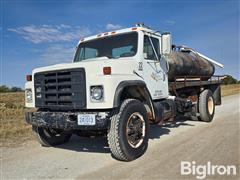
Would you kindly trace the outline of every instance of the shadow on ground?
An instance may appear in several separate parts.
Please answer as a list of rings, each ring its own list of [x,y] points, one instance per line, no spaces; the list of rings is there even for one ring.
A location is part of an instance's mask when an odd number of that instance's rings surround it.
[[[55,147],[79,152],[87,152],[110,153],[110,149],[109,149],[106,136],[88,137],[82,137],[75,135],[73,135],[69,142],[62,145]],[[182,117],[177,117],[176,120],[175,120],[171,122],[167,122],[162,125],[161,126],[156,124],[152,125],[150,125],[150,131],[149,138],[152,139],[160,139],[162,135],[166,135],[170,133],[172,128],[176,128],[182,126],[195,126],[187,122],[192,121],[188,119],[190,118]]]
[[[167,122],[160,126],[161,125],[157,125],[155,124],[150,126],[150,131],[149,138],[152,139],[158,139],[163,135],[169,134],[171,131],[171,129],[180,127],[181,126],[194,126],[194,125],[187,123],[193,120],[189,120],[191,119],[183,116],[180,116],[178,117],[173,121],[171,121]]]
[[[105,153],[109,153],[110,151],[110,149],[109,149],[106,136],[100,137],[93,137],[95,138],[87,137],[80,137],[76,135],[73,135],[68,143],[66,143],[62,145],[55,147],[58,148],[67,149],[69,150],[81,152],[92,152]]]

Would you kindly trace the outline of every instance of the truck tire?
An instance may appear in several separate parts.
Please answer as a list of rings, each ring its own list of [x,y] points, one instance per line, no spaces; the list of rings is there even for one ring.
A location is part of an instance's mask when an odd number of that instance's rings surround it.
[[[207,89],[203,91],[202,91],[199,96],[198,105],[198,109],[200,116],[200,120],[204,121],[205,122],[211,122],[214,116],[215,110],[215,105],[213,96],[211,91]]]
[[[32,130],[33,134],[41,145],[46,147],[59,145],[64,143],[68,141],[71,137],[72,134],[70,133],[64,132],[66,131],[61,130],[46,128],[42,127],[32,126]]]
[[[148,146],[149,130],[149,122],[147,116],[147,112],[144,106],[140,101],[133,99],[127,99],[123,101],[123,102],[118,113],[112,116],[111,121],[111,126],[108,135],[108,143],[113,157],[119,160],[124,161],[131,161],[139,157],[144,154]]]

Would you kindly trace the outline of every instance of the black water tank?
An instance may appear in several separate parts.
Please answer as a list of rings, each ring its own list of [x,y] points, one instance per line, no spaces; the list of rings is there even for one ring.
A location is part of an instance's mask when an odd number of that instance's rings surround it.
[[[189,77],[201,77],[201,80],[207,80],[214,74],[215,70],[215,68],[213,64],[195,53],[191,52],[178,52],[173,51],[171,54],[167,55],[166,59],[168,60],[169,64],[169,68],[168,77],[169,81],[174,81],[177,77],[181,76],[182,77],[188,76]]]

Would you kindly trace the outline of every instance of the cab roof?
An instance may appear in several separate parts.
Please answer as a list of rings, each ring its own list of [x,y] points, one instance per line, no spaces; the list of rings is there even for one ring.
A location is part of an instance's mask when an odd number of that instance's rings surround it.
[[[137,27],[139,26],[135,27],[125,28],[123,29],[115,30],[101,33],[87,37],[82,38],[79,42],[78,44],[80,44],[80,43],[95,39],[111,36],[115,35],[120,34],[131,32],[136,32],[141,31],[151,33],[153,33],[157,35],[161,36],[161,34],[163,34],[158,31],[156,31],[146,27]]]

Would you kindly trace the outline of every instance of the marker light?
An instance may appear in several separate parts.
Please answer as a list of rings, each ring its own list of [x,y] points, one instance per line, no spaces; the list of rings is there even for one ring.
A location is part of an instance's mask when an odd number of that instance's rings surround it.
[[[103,74],[106,75],[110,75],[111,73],[111,67],[103,67]]]
[[[26,80],[28,81],[32,81],[32,75],[26,75]]]

